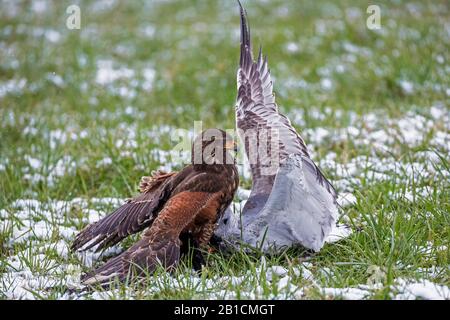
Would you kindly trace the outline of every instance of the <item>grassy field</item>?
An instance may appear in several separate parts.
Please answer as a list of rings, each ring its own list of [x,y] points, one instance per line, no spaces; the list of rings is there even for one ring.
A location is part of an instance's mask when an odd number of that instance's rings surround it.
[[[65,292],[66,286],[79,286],[79,275],[131,244],[134,238],[103,254],[69,252],[68,246],[79,229],[109,212],[136,192],[140,177],[158,168],[179,169],[183,164],[173,160],[171,134],[176,128],[192,129],[195,121],[203,121],[205,127],[233,128],[239,46],[239,11],[235,1],[67,1],[0,1],[0,299],[183,298],[394,299],[450,298],[450,164],[450,8],[447,1],[381,1],[381,30],[367,29],[367,1],[243,1],[249,14],[255,48],[261,43],[269,59],[279,109],[288,115],[309,146],[314,159],[343,196],[340,223],[350,226],[353,232],[349,237],[327,245],[318,253],[310,257],[295,249],[272,257],[238,252],[228,256],[213,252],[208,258],[208,266],[200,276],[192,273],[187,260],[172,276],[158,271],[144,287],[80,294]],[[81,10],[81,30],[66,29],[66,7],[77,3]],[[241,187],[248,190],[251,182],[243,173]]]

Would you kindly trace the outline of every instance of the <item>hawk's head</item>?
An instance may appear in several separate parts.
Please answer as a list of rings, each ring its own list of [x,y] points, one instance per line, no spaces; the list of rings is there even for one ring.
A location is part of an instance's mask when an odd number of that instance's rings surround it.
[[[235,165],[235,158],[237,151],[237,144],[231,135],[220,129],[206,129],[195,138],[192,148],[192,162],[194,165],[199,164],[204,164],[209,165],[216,164]]]

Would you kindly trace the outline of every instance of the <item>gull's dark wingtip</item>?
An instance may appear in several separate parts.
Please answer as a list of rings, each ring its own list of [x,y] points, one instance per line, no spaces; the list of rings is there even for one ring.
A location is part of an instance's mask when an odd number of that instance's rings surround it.
[[[240,8],[241,14],[244,10],[243,7],[240,1],[241,0],[237,0],[237,2]]]
[[[247,14],[245,9],[240,1],[241,0],[237,0],[238,4],[240,8],[240,12],[241,32],[241,54],[240,65],[242,66],[244,62],[246,53],[250,53],[250,58],[252,54],[250,33],[250,28],[247,21]]]
[[[246,11],[239,0],[238,1],[238,3],[240,7],[241,29],[241,43],[244,45],[248,46],[249,49],[251,44],[250,41],[250,29],[247,20],[247,13]]]

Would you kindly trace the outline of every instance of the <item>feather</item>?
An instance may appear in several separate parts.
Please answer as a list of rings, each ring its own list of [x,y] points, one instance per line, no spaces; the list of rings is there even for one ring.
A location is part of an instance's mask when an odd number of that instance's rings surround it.
[[[72,250],[87,250],[98,245],[97,252],[117,243],[129,235],[139,232],[151,225],[157,214],[164,204],[171,189],[169,182],[173,179],[176,173],[162,174],[159,172],[152,176],[153,180],[151,186],[147,180],[145,192],[130,200],[113,212],[95,223],[88,226],[77,235],[71,247]],[[141,187],[143,182],[141,179]]]

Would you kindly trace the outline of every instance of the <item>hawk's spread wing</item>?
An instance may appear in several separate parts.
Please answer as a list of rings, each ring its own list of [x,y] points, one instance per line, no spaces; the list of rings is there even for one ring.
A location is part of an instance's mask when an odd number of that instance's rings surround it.
[[[267,234],[266,242],[278,247],[299,244],[315,250],[320,249],[326,236],[334,223],[337,215],[336,194],[334,188],[311,159],[304,141],[292,126],[288,118],[280,113],[276,103],[267,58],[263,58],[261,48],[256,62],[253,60],[250,33],[245,10],[239,2],[241,19],[241,36],[240,65],[237,75],[238,94],[236,108],[236,120],[240,135],[245,144],[246,153],[250,163],[252,178],[252,188],[250,196],[243,209],[241,228],[244,242],[260,246],[259,241]],[[232,226],[218,229],[234,235],[228,238],[240,238],[240,230],[231,230]],[[252,146],[265,144],[267,152],[263,154]],[[279,163],[276,170],[265,170],[273,165]],[[263,141],[264,135],[274,138]],[[249,137],[257,140],[249,142]],[[287,184],[292,188],[286,189]],[[231,215],[229,209],[226,214]],[[223,233],[218,235],[225,237]]]
[[[140,275],[153,272],[159,264],[168,269],[175,267],[178,263],[180,256],[180,234],[195,218],[202,208],[208,206],[210,200],[214,199],[217,193],[183,191],[170,198],[150,228],[146,230],[141,240],[120,255],[110,260],[105,264],[99,268],[83,277],[82,281],[84,285],[104,284],[110,282],[114,279],[121,281],[125,280],[129,275]]]
[[[88,226],[78,234],[72,245],[73,250],[81,249],[86,250],[91,248],[99,244],[97,251],[115,244],[130,235],[138,232],[151,225],[157,214],[164,204],[170,192],[169,183],[176,174],[175,172],[166,174],[162,172],[158,172],[151,177],[144,177],[141,181],[140,188],[142,193],[129,201],[107,216],[93,224]]]

